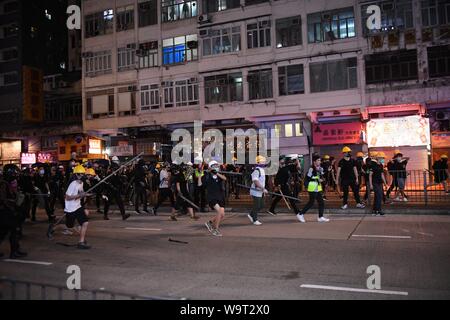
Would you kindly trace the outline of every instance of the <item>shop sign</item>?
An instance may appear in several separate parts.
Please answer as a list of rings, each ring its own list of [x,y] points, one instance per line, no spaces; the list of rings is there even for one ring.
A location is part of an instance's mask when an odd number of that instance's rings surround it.
[[[36,163],[36,154],[34,153],[21,153],[21,164],[28,165],[28,164],[32,164]]]
[[[379,147],[415,146],[426,146],[430,144],[430,134],[429,119],[418,116],[406,116],[408,117],[394,118],[374,119],[367,123],[368,148]]]
[[[38,162],[43,163],[52,163],[54,158],[52,153],[47,153],[39,152],[38,155]]]
[[[21,141],[14,141],[12,142],[7,142],[1,143],[1,156],[2,160],[15,160],[20,159],[21,155]]]
[[[132,156],[133,154],[133,146],[128,144],[126,145],[112,146],[107,148],[107,153],[112,156]]]
[[[443,132],[439,133],[433,133],[431,139],[431,143],[433,148],[449,148],[450,146],[450,132]]]
[[[94,139],[89,139],[89,154],[102,154],[101,141],[102,140]]]
[[[362,142],[361,135],[362,128],[362,124],[358,122],[354,122],[350,123],[346,123],[324,124],[313,124],[313,141],[314,145],[322,145],[345,144],[357,144]]]

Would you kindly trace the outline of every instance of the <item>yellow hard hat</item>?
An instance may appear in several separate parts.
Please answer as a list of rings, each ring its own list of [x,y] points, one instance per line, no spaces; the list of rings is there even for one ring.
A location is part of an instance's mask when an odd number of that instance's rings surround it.
[[[256,157],[256,163],[259,164],[264,164],[266,162],[266,158],[263,156],[260,155]]]
[[[370,157],[373,158],[377,157],[379,154],[379,153],[375,151],[371,151],[370,153]]]
[[[342,153],[345,153],[353,151],[347,146],[346,146],[342,149]]]
[[[442,154],[441,157],[441,159],[448,159],[448,156],[446,154]]]
[[[76,174],[85,174],[86,172],[85,168],[81,165],[78,165],[74,168],[73,173]]]
[[[364,157],[364,154],[361,152],[359,152],[355,155],[358,157]]]
[[[381,151],[380,153],[379,151],[377,157],[380,158],[385,158],[386,157],[384,152]]]
[[[398,149],[394,150],[394,155],[401,153],[402,152]]]
[[[156,163],[156,169],[160,169],[161,167],[162,166],[158,163],[157,165]]]
[[[87,170],[86,168],[86,173],[87,175],[96,176],[95,170],[92,168],[88,168]]]
[[[323,159],[327,160],[331,158],[330,157],[329,155],[324,155]]]

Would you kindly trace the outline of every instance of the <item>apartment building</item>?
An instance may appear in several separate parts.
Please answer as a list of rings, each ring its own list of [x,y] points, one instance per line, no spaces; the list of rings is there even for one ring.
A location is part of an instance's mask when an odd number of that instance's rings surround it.
[[[135,154],[141,151],[150,156],[160,155],[162,147],[170,142],[169,132],[175,128],[192,128],[194,120],[202,120],[205,128],[272,128],[280,138],[280,153],[302,153],[306,158],[313,152],[338,156],[342,144],[349,144],[354,151],[383,150],[389,154],[399,147],[411,156],[413,168],[425,167],[433,156],[449,151],[450,85],[450,3],[443,0],[332,1],[318,0],[206,0],[200,1],[170,0],[84,0],[82,4],[83,26],[82,42],[83,72],[83,124],[86,131],[110,137],[111,148],[133,144]],[[367,8],[374,4],[380,9],[381,25],[378,29]]]

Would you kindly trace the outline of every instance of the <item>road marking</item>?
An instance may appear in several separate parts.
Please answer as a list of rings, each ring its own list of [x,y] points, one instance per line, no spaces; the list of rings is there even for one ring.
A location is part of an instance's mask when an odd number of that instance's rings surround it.
[[[369,293],[385,294],[390,295],[402,295],[407,296],[409,292],[395,291],[382,290],[374,289],[364,289],[345,287],[328,286],[316,285],[304,284],[300,286],[302,288],[321,289],[325,290],[344,291],[352,292]]]
[[[162,229],[146,228],[137,228],[127,227],[124,229],[128,230],[132,230],[147,231],[162,231]]]
[[[2,261],[7,262],[12,262],[28,264],[47,265],[45,266],[51,265],[54,263],[48,262],[37,261],[25,260],[9,259],[5,259]]]
[[[352,237],[359,237],[376,238],[385,238],[402,239],[411,239],[411,236],[397,236],[379,235],[352,235]]]

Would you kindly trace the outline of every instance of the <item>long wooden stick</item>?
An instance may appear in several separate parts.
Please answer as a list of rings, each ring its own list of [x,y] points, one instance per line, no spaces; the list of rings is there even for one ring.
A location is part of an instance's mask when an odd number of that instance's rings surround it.
[[[272,192],[268,192],[268,194],[277,196],[284,197],[288,199],[292,199],[293,200],[301,202],[299,198],[297,198]],[[248,189],[262,192],[262,190],[256,188],[252,188],[244,185],[238,184],[237,185],[237,186]]]

